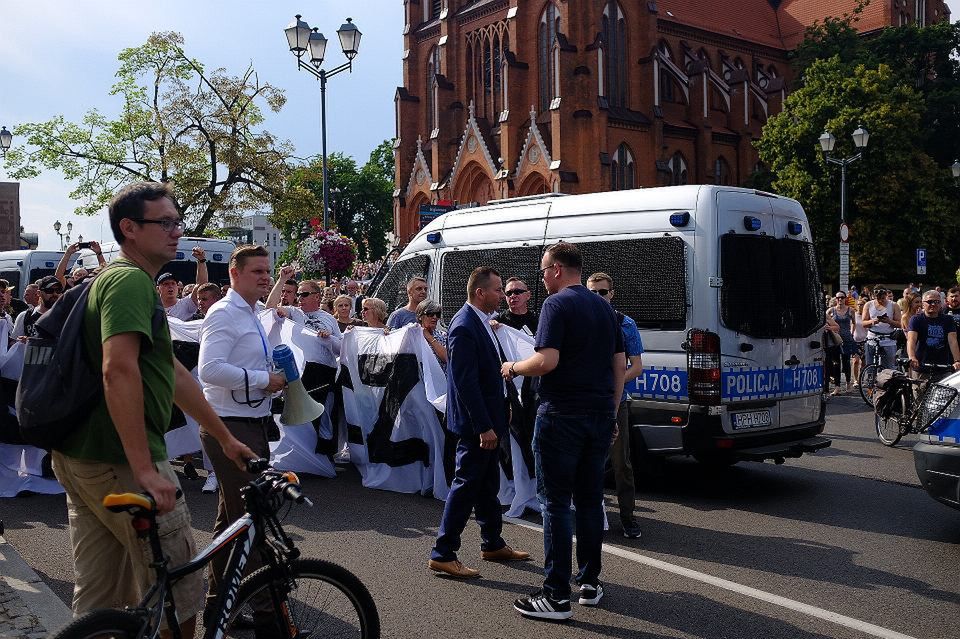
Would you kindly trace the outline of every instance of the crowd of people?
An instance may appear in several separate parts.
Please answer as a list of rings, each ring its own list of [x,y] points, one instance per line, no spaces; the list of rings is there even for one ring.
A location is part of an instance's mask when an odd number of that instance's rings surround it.
[[[939,286],[922,291],[920,285],[911,284],[903,289],[901,297],[894,301],[894,292],[882,287],[842,290],[827,299],[827,305],[824,344],[826,352],[826,382],[832,385],[831,396],[857,389],[862,368],[878,361],[880,369],[893,369],[897,367],[898,354],[909,361],[910,368],[916,372],[924,364],[950,365],[960,371],[960,352],[957,337],[960,326],[960,285],[944,290]]]

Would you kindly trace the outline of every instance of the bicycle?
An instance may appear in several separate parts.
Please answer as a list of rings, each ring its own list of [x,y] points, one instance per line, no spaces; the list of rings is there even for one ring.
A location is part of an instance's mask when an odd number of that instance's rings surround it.
[[[858,388],[860,395],[865,403],[872,407],[874,402],[873,399],[876,392],[876,376],[883,368],[881,354],[881,347],[879,343],[882,337],[868,337],[864,346],[864,358],[867,351],[866,345],[872,345],[873,354],[872,361],[868,364],[862,367],[857,380]],[[888,336],[882,336],[898,341],[898,331],[902,334],[901,329],[896,329]]]
[[[922,433],[943,414],[945,410],[957,397],[958,391],[954,388],[936,383],[935,374],[938,379],[954,371],[953,366],[936,364],[920,364],[919,371],[925,374],[924,378],[913,379],[903,375],[899,376],[890,391],[892,395],[889,400],[885,398],[875,406],[875,426],[880,442],[891,447],[896,445],[904,435]],[[901,358],[898,363],[909,366],[909,359]]]
[[[58,633],[54,639],[91,639],[95,637],[113,637],[119,639],[155,639],[159,636],[161,619],[165,618],[174,639],[182,639],[172,593],[172,586],[183,577],[201,569],[215,556],[230,549],[230,554],[217,599],[217,610],[204,634],[205,639],[233,636],[249,626],[250,616],[257,622],[256,635],[292,639],[346,636],[376,639],[381,635],[377,608],[367,589],[357,577],[342,567],[324,560],[300,558],[300,552],[283,530],[278,512],[286,502],[313,505],[302,493],[297,475],[268,468],[267,460],[248,461],[248,472],[260,474],[244,488],[245,513],[186,564],[170,568],[161,548],[154,499],[147,494],[107,494],[102,503],[111,512],[129,512],[138,536],[149,538],[157,579],[136,608],[95,610],[80,616]],[[243,578],[241,572],[253,547],[261,552],[265,565]],[[252,603],[255,598],[261,610],[265,601],[271,604],[272,616],[254,613]]]

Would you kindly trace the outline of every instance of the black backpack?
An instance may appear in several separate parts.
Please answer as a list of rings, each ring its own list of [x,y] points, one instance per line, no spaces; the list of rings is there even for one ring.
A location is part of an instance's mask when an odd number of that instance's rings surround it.
[[[92,368],[86,356],[83,332],[83,320],[92,281],[88,280],[67,290],[48,311],[35,321],[37,336],[28,338],[24,354],[23,370],[17,387],[15,404],[21,436],[26,443],[45,449],[57,448],[82,422],[88,416],[103,395],[102,372]]]

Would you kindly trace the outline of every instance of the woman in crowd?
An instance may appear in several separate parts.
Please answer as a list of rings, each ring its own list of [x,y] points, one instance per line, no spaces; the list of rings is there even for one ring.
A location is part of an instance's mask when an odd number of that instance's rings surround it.
[[[901,328],[905,333],[908,332],[910,319],[921,311],[921,296],[916,293],[910,293],[905,298],[905,309],[906,309],[901,318]]]
[[[378,298],[367,298],[362,301],[361,316],[369,327],[383,329],[385,334],[389,333],[389,329],[385,323],[389,315],[384,301]]]
[[[864,347],[867,336],[867,329],[863,326],[862,312],[867,300],[861,296],[857,301],[854,320],[855,320],[853,335],[857,346],[857,352],[852,358],[851,362],[852,366],[852,372],[853,386],[858,386],[860,373],[863,363]]]
[[[830,394],[835,395],[840,392],[841,370],[841,348],[842,340],[839,326],[833,318],[833,313],[837,305],[837,298],[831,298],[826,315],[826,321],[822,338],[825,351],[825,392],[829,392],[829,386],[831,382],[836,386]]]
[[[349,326],[366,326],[367,324],[359,319],[350,317],[353,303],[351,298],[346,295],[341,295],[336,297],[333,304],[334,310],[333,314],[337,321],[341,332],[345,331]]]
[[[417,306],[416,313],[417,321],[423,329],[424,338],[444,368],[447,362],[447,334],[437,327],[442,314],[442,309],[436,302],[426,299]]]
[[[895,328],[900,326],[900,309],[889,297],[889,293],[886,289],[878,288],[875,292],[875,299],[868,301],[864,307],[861,317],[864,325],[868,330],[868,340],[866,346],[865,359],[867,363],[873,363],[875,343],[871,340],[879,340],[881,369],[893,369],[895,365],[896,342],[891,337]]]
[[[851,358],[857,351],[857,346],[853,334],[855,310],[851,309],[847,304],[847,294],[840,290],[835,297],[835,305],[827,311],[828,317],[838,325],[838,333],[842,342],[839,346],[839,359],[840,369],[846,379],[846,384],[841,386],[839,372],[837,376],[837,385],[832,394],[838,394],[851,387]]]

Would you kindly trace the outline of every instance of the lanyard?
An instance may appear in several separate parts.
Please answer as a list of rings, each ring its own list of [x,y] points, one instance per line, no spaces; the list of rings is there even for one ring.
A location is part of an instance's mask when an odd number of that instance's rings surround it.
[[[269,349],[266,339],[263,332],[263,327],[256,312],[251,309],[252,318],[256,326],[257,330],[263,349],[267,371],[272,369],[272,360],[270,356]]]

